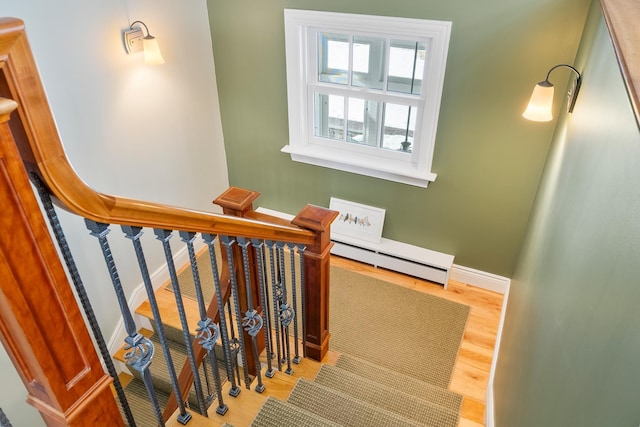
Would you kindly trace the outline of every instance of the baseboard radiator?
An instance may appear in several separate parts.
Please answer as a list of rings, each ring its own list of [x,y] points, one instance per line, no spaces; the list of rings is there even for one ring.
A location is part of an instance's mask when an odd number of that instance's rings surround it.
[[[454,256],[407,244],[383,238],[380,243],[373,243],[343,236],[332,236],[332,241],[334,245],[331,250],[332,254],[405,274],[441,284],[446,288],[454,260]]]

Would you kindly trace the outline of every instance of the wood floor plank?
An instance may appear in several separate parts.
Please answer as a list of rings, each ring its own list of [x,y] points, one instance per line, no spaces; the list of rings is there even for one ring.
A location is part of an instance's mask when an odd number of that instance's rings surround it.
[[[489,372],[493,355],[490,353],[488,354],[481,350],[480,348],[480,352],[477,347],[474,348],[472,343],[463,342],[460,349],[458,357],[464,360],[467,360],[469,364],[476,368],[484,371]]]
[[[485,404],[475,399],[468,397],[464,397],[463,400],[461,412],[461,417],[474,422],[480,424],[484,423],[484,418]]]
[[[489,372],[475,367],[473,361],[465,358],[458,358],[455,366],[453,375],[450,386],[451,391],[459,393],[466,397],[470,397],[484,403],[486,399],[486,392],[489,376]]]

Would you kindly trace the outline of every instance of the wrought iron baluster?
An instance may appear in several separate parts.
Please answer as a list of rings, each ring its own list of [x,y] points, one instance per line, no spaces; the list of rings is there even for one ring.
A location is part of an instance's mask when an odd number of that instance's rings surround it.
[[[272,298],[273,306],[273,318],[274,322],[273,329],[275,330],[277,351],[276,354],[278,370],[282,372],[282,364],[280,336],[280,331],[279,302],[279,293],[280,295],[278,279],[276,277],[276,259],[275,242],[271,241],[266,241],[266,245],[269,250],[269,256],[271,279]]]
[[[282,322],[281,309],[282,304],[286,297],[286,284],[284,281],[284,266],[281,262],[283,259],[280,243],[276,242],[276,274],[277,280],[276,284],[278,303],[277,315],[279,320],[282,352],[280,356],[281,363],[285,363],[287,361],[286,352],[286,335],[285,326]]]
[[[236,241],[227,236],[220,236],[222,242],[225,246],[227,251],[229,272],[231,283],[231,289],[234,302],[234,308],[238,332],[238,337],[241,357],[243,366],[245,386],[249,390],[251,381],[248,370],[246,352],[246,348],[242,331],[243,330],[242,323],[242,315],[239,303],[237,279],[234,267],[234,259],[232,247],[235,242]]]
[[[295,251],[296,245],[290,243],[286,245],[289,249],[290,255],[291,281],[292,297],[292,304],[294,313],[298,314],[297,303],[296,277],[295,256]],[[301,363],[300,362],[298,339],[298,323],[297,319],[293,322],[294,330],[294,354],[293,363],[297,364]]]
[[[215,250],[215,235],[203,233],[202,237],[205,243],[208,245],[216,296],[216,300],[218,305],[220,330],[221,338],[226,361],[225,366],[228,378],[231,384],[231,388],[229,394],[235,397],[240,393],[241,389],[236,385],[236,381],[233,369],[233,362],[231,357],[229,337],[227,327],[227,322],[224,308],[224,304]]]
[[[255,363],[257,384],[255,388],[256,392],[261,393],[266,389],[262,382],[261,369],[259,358],[257,336],[262,328],[264,322],[262,317],[257,311],[253,303],[252,291],[251,287],[252,283],[252,279],[249,262],[249,249],[250,241],[244,238],[238,237],[238,243],[242,250],[242,255],[245,281],[245,285],[247,296],[247,310],[243,319],[243,326],[245,331],[251,336],[252,342],[252,347]]]
[[[214,350],[215,345],[220,333],[218,327],[208,315],[201,286],[200,277],[197,265],[197,260],[194,248],[194,244],[196,233],[180,231],[179,233],[183,241],[187,246],[194,282],[200,317],[196,331],[196,338],[202,346],[207,352],[208,359],[210,363],[214,378],[214,384],[216,391],[218,402],[216,413],[223,415],[227,412],[228,408],[223,400],[221,382],[218,370],[218,365]],[[208,384],[208,377],[206,374],[206,365],[205,367],[205,378]]]
[[[216,396],[216,393],[212,391],[209,373],[207,358],[205,356],[202,360],[200,367],[200,371],[201,371],[205,381],[206,397],[205,395],[206,404],[207,408],[211,406],[213,400]],[[200,331],[199,327],[201,321],[197,321],[199,326],[196,329],[196,340],[201,339],[198,335]]]
[[[303,357],[307,358],[306,357],[306,320],[305,311],[306,297],[304,269],[304,253],[307,248],[303,245],[298,245],[299,263],[300,276],[301,302],[301,310],[300,310],[302,329],[302,345]]]
[[[186,406],[179,389],[178,384],[178,380],[171,354],[168,346],[163,324],[155,295],[154,290],[140,239],[143,233],[141,227],[123,226],[121,228],[127,238],[131,240],[135,251],[150,306],[152,311],[155,328],[159,340],[162,347],[170,378],[173,391],[176,397],[176,401],[180,412],[177,419],[181,424],[185,424],[192,418],[191,414],[186,411]]]
[[[151,375],[149,369],[154,353],[154,347],[152,342],[138,332],[128,304],[106,236],[109,232],[109,224],[99,223],[85,218],[85,223],[92,236],[97,237],[99,242],[118,301],[125,328],[128,335],[125,339],[125,362],[134,369],[140,372],[157,420],[160,426],[165,426],[164,422],[152,382]]]
[[[172,287],[181,324],[182,331],[188,358],[194,378],[194,384],[195,392],[198,404],[201,410],[202,415],[207,416],[205,401],[195,356],[193,352],[191,337],[178,279],[174,261],[169,240],[172,236],[172,230],[160,229],[153,229],[157,239],[162,242],[163,247],[172,285]]]
[[[231,341],[230,346],[232,357],[233,367],[235,370],[237,379],[239,384],[241,382],[240,377],[240,372],[238,360],[238,357],[240,349],[240,345],[239,340],[236,336],[235,332],[235,328],[232,320],[230,320],[229,324],[229,328],[231,332]],[[227,302],[226,307],[228,311],[229,320],[230,319],[233,319],[232,304],[233,296]]]
[[[282,293],[279,302],[279,310],[280,322],[283,328],[283,345],[285,349],[285,355],[287,364],[287,368],[285,372],[289,375],[293,375],[293,370],[291,366],[291,355],[289,335],[289,325],[295,318],[295,313],[288,303],[287,294],[287,280],[286,276],[284,250],[285,244],[281,242],[277,242],[276,245],[278,253],[278,258],[281,274],[281,283]]]
[[[194,287],[196,294],[196,301],[198,305],[200,319],[198,322],[198,328],[196,328],[196,339],[201,338],[197,336],[200,331],[200,327],[206,323],[208,326],[212,321],[207,322],[208,317],[206,312],[206,308],[202,292],[202,288],[197,264],[197,260],[193,243],[195,240],[196,232],[191,232],[179,231],[180,238],[185,244],[187,248],[194,283]],[[205,401],[206,409],[210,406],[213,396],[211,392],[205,357],[202,361],[200,368],[203,372],[207,393]]]
[[[286,283],[284,280],[285,276],[285,272],[281,261],[284,259],[282,253],[279,243],[276,243],[276,265],[278,305],[278,310],[277,314],[279,319],[281,343],[282,348],[281,363],[287,362],[287,334],[286,327],[283,323],[281,313],[283,301],[286,299]]]
[[[82,306],[90,328],[108,372],[113,380],[113,385],[115,389],[122,409],[130,427],[136,427],[135,421],[121,383],[114,365],[105,340],[98,323],[92,306],[77,267],[50,196],[49,192],[45,185],[36,173],[31,173],[31,180],[36,188],[47,216],[59,249],[67,266],[67,270],[74,285],[79,300]]]
[[[12,425],[5,414],[0,407],[0,427],[12,427]]]
[[[205,321],[200,321],[198,325],[197,334],[196,338],[200,340],[199,342],[207,351],[208,358],[212,366],[212,371],[214,379],[214,383],[218,400],[218,406],[216,409],[216,413],[223,416],[228,411],[228,407],[223,401],[220,375],[218,371],[218,365],[214,349],[217,341],[220,335],[220,329],[208,316]]]
[[[257,239],[252,239],[252,244],[256,251],[258,277],[260,293],[261,305],[265,312],[263,329],[265,337],[265,352],[267,360],[267,369],[265,374],[268,378],[272,378],[276,374],[272,367],[271,356],[270,329],[270,318],[268,310],[267,285],[265,279],[264,258],[265,260],[264,247],[264,243]]]

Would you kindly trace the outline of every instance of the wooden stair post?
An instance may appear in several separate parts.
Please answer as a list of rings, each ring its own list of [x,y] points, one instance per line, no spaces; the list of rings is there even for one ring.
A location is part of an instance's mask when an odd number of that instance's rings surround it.
[[[17,104],[11,100],[0,97],[0,199],[3,207],[0,219],[0,318],[0,338],[28,392],[27,401],[39,411],[46,424],[51,426],[124,425],[109,384],[113,381],[103,370],[55,247],[33,192],[8,121]],[[21,28],[21,21],[0,21],[3,30]],[[6,75],[0,76],[0,95],[8,96]],[[19,44],[21,35],[15,34]]]
[[[307,247],[304,253],[304,282],[306,299],[305,303],[306,341],[306,353],[307,357],[321,362],[328,350],[330,334],[329,329],[330,279],[330,251],[332,244],[330,240],[330,225],[337,216],[338,212],[312,205],[308,205],[292,220],[293,224],[314,232],[316,237],[314,244]]]
[[[261,194],[257,192],[231,187],[212,202],[223,208],[223,213],[229,215],[240,217],[247,217],[249,213],[253,212],[253,201]],[[244,270],[242,258],[242,250],[238,245],[234,245],[232,249],[233,253],[235,274],[237,281],[237,289],[240,308],[243,314],[249,309],[246,279],[244,275]],[[262,302],[260,298],[258,274],[256,264],[256,255],[255,250],[250,250],[249,255],[250,280],[249,287],[251,294],[251,298],[255,305],[254,309],[263,317],[263,311]],[[246,368],[251,376],[257,375],[256,368],[256,361],[253,353],[250,349],[252,339],[248,332],[242,330],[243,338],[245,344],[247,348],[246,354],[247,364]],[[265,342],[264,335],[261,333],[256,336],[259,354],[265,349]],[[222,270],[228,269],[227,253],[224,249],[222,252],[223,264]]]
[[[329,349],[329,300],[330,278],[330,251],[332,244],[330,240],[330,225],[337,216],[338,212],[312,205],[306,205],[290,223],[314,233],[314,242],[306,247],[304,254],[305,311],[306,333],[306,352],[307,356],[320,362]],[[227,214],[266,221],[269,216],[254,212],[253,201],[259,197],[260,193],[235,187],[231,187],[213,202],[223,207],[223,212]],[[271,217],[274,223],[283,223],[282,219]]]

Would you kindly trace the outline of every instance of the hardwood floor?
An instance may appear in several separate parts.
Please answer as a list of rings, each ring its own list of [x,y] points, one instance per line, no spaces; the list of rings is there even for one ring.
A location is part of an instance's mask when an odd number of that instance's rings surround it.
[[[422,292],[471,306],[471,308],[460,350],[451,380],[450,389],[464,396],[459,427],[473,427],[484,426],[485,401],[490,369],[499,323],[503,299],[503,295],[453,281],[449,282],[448,289],[444,290],[443,286],[343,258],[333,256],[331,260],[332,265]],[[209,419],[194,416],[193,425],[220,426],[227,422],[237,427],[247,426],[269,395],[285,400],[298,377],[313,378],[321,365],[305,358],[302,364],[296,366],[294,376],[277,375],[272,379],[262,377],[267,389],[262,395],[245,389],[237,399],[225,397],[225,401],[229,406],[229,411],[223,418],[215,413],[215,405],[211,408]],[[330,351],[323,362],[334,365],[339,354]],[[171,421],[167,425],[180,425]],[[141,307],[137,312],[144,311],[145,307]],[[226,397],[227,384],[223,392]]]

